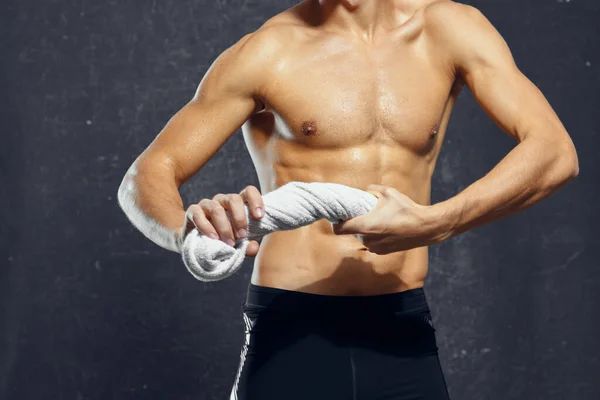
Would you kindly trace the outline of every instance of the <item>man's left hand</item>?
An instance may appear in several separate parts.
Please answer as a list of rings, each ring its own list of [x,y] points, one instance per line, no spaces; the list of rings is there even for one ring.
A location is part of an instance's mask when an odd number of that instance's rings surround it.
[[[367,191],[379,198],[376,207],[366,214],[350,219],[338,224],[333,224],[334,234],[356,234],[370,252],[382,255],[429,245],[441,242],[444,235],[440,218],[434,215],[433,207],[421,205],[415,202],[407,196],[392,187],[377,185],[369,185]]]

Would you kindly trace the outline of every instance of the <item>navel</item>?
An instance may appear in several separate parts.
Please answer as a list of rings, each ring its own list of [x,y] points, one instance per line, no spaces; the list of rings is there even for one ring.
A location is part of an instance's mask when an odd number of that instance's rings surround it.
[[[316,121],[312,120],[307,121],[303,122],[302,127],[302,132],[305,136],[314,135],[317,133],[317,128]]]

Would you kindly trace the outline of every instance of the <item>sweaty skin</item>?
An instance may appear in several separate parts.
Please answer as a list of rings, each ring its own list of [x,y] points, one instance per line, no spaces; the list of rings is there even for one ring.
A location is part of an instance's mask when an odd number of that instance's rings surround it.
[[[316,5],[307,2],[272,19],[262,29],[281,30],[289,46],[280,50],[274,74],[262,100],[266,108],[250,117],[241,129],[259,175],[261,192],[268,192],[290,181],[336,182],[366,190],[368,184],[377,183],[393,187],[421,204],[429,204],[431,178],[451,111],[461,87],[439,61],[429,55],[424,31],[424,6],[431,2],[414,2],[415,9],[381,21],[371,36],[351,34],[335,27],[319,26],[312,10]],[[335,236],[328,221],[323,220],[293,231],[275,233],[264,238],[254,264],[252,283],[259,285],[338,295],[360,295],[395,292],[423,286],[428,267],[427,247],[384,255],[371,254],[353,235]]]
[[[481,106],[502,129],[519,141],[537,135],[547,141],[566,136],[566,131],[540,92],[515,66],[506,44],[484,16],[472,7],[448,1],[415,0],[347,2],[307,0],[273,18],[221,54],[204,77],[194,98],[175,116],[133,165],[121,186],[129,188],[131,213],[142,214],[157,233],[161,229],[166,240],[152,240],[176,252],[170,237],[179,230],[186,214],[177,189],[200,169],[240,127],[255,167],[263,196],[290,181],[335,182],[365,190],[370,183],[393,187],[421,205],[430,205],[431,180],[453,106],[464,84],[468,86]],[[425,246],[383,255],[372,253],[353,235],[335,235],[329,222],[325,220],[291,231],[273,233],[264,238],[254,262],[252,284],[330,295],[367,295],[397,292],[423,286],[428,270],[428,250]]]

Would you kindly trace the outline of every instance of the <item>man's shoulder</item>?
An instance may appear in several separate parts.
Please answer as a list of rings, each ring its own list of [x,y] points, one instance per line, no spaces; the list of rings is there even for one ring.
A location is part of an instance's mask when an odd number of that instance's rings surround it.
[[[275,70],[278,64],[293,48],[293,43],[297,40],[299,27],[293,21],[274,17],[267,21],[258,29],[245,35],[227,48],[217,57],[210,69],[217,75],[230,77],[229,81],[238,81],[238,84],[249,85],[256,89],[264,85]]]
[[[464,4],[449,0],[438,0],[430,3],[423,8],[423,13],[425,28],[432,33],[442,33],[446,35],[456,33],[463,29],[467,29],[480,21],[483,17],[482,13],[475,7],[467,4]]]
[[[450,0],[433,0],[423,7],[423,11],[426,16],[433,19],[440,18],[447,19],[451,17],[457,17],[461,18],[470,16],[474,13],[478,13],[479,11],[476,7]]]
[[[224,52],[235,53],[237,59],[242,59],[248,62],[268,63],[270,61],[275,61],[285,50],[289,50],[292,45],[299,40],[302,35],[302,26],[291,18],[280,17],[281,14],[268,20],[260,27],[254,31],[246,34]]]
[[[470,5],[463,4],[448,0],[434,1],[423,10],[423,30],[437,51],[449,54],[451,58],[459,57],[461,54],[477,45],[485,38],[489,38],[494,36],[494,28],[483,14],[476,8]]]
[[[264,22],[262,26],[255,31],[247,35],[255,46],[261,46],[287,48],[305,37],[311,31],[305,22],[289,10],[276,15]]]

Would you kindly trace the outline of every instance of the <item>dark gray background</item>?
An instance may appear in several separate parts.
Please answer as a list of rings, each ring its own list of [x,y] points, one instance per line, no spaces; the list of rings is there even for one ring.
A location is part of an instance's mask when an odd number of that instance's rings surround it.
[[[296,3],[290,0],[146,1],[114,1],[14,0],[1,3],[0,146],[0,399],[227,399],[236,372],[243,336],[240,307],[250,275],[250,262],[231,279],[208,285],[195,280],[185,268],[178,255],[155,246],[131,226],[116,202],[116,191],[127,168],[177,110],[188,101],[209,65],[219,53],[272,15]],[[507,40],[521,69],[541,88],[573,137],[580,157],[580,177],[548,200],[520,214],[467,233],[431,249],[431,271],[427,286],[438,334],[441,357],[453,399],[592,400],[600,399],[600,270],[596,257],[599,193],[597,185],[600,46],[598,27],[600,13],[598,0],[483,0],[469,2],[481,9]],[[446,199],[486,173],[516,144],[483,114],[467,91],[456,106],[434,178],[433,202]],[[241,135],[237,133],[181,192],[186,205],[219,192],[237,192],[247,185],[258,183]]]

